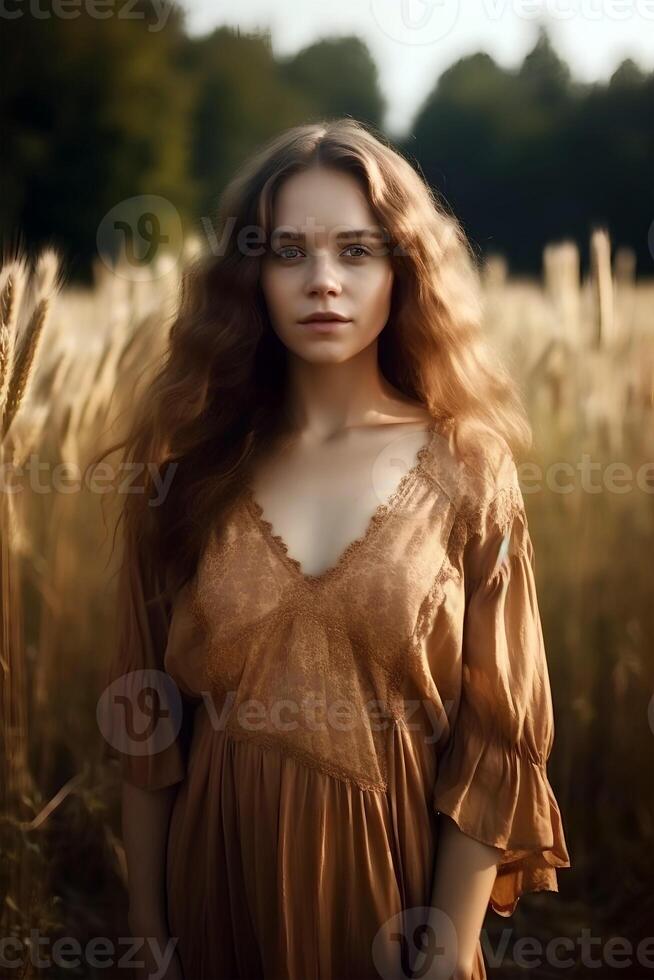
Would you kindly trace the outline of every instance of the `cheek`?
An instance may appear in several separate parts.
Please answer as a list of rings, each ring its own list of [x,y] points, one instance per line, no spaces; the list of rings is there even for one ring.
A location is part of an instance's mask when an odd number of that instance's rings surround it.
[[[288,297],[288,287],[283,281],[283,277],[278,274],[277,270],[263,268],[261,275],[261,287],[268,309],[273,316],[277,316],[284,311],[285,303]]]
[[[369,271],[360,284],[360,293],[361,301],[364,305],[372,310],[376,310],[386,307],[390,302],[394,277],[393,271],[390,266],[384,266]]]

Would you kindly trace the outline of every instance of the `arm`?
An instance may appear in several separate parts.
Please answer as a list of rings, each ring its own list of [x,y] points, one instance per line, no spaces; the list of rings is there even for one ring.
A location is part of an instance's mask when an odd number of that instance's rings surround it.
[[[128,916],[129,925],[135,935],[149,935],[148,930],[168,931],[165,895],[166,847],[169,821],[177,787],[169,787],[154,791],[142,789],[123,779],[122,786],[122,832],[127,865],[129,905]]]
[[[176,951],[172,951],[166,973],[161,974],[162,958],[168,959],[167,945],[171,940],[166,907],[166,851],[170,816],[177,788],[173,786],[153,791],[143,789],[123,780],[122,785],[122,831],[127,864],[129,904],[128,923],[133,937],[145,939],[135,958],[144,962],[144,970],[137,970],[137,976],[145,978],[155,974],[162,980],[182,980],[181,966]],[[159,959],[152,956],[152,945],[156,942],[160,950]]]
[[[166,946],[170,939],[166,903],[166,869],[168,836],[171,812],[179,785],[185,778],[188,743],[192,727],[192,706],[164,669],[165,654],[169,645],[185,641],[188,634],[180,635],[180,624],[186,621],[177,604],[170,610],[163,600],[149,601],[140,563],[130,554],[121,567],[117,608],[119,626],[117,644],[109,666],[101,716],[105,738],[104,755],[105,759],[118,759],[122,776],[122,831],[127,867],[129,908],[128,921],[132,936],[146,940],[136,951],[135,960],[145,960],[145,972],[137,971],[139,977],[157,976],[157,980],[181,980],[181,970],[176,950]]]
[[[436,946],[441,946],[443,941],[442,916],[447,916],[451,922],[456,943],[445,957],[436,956],[429,973],[430,980],[449,980],[451,975],[457,980],[469,980],[472,973],[477,945],[496,875],[498,862],[502,853],[501,849],[484,844],[463,833],[449,817],[441,815],[438,852],[432,887],[431,906],[435,913],[430,914],[428,925],[432,927]],[[446,964],[454,964],[454,974],[446,968]]]
[[[535,558],[514,465],[505,484],[472,522],[464,553],[466,605],[462,639],[461,692],[457,710],[452,717],[448,740],[439,756],[433,796],[434,809],[439,812],[439,838],[433,889],[434,922],[439,922],[438,908],[451,918],[451,932],[461,947],[452,961],[464,977],[471,964],[471,943],[477,944],[487,906],[503,917],[512,914],[525,891],[558,891],[556,868],[570,867],[560,812],[547,776],[546,764],[552,746],[554,727],[550,687],[535,584]],[[449,921],[441,915],[441,935]]]

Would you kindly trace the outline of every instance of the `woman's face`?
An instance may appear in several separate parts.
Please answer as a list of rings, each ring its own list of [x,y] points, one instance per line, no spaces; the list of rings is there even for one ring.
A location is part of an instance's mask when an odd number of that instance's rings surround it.
[[[374,341],[386,324],[390,311],[393,274],[389,247],[360,186],[349,174],[321,167],[316,167],[287,178],[277,191],[270,253],[262,261],[261,284],[273,328],[284,345],[299,358],[316,363],[336,363],[351,358]],[[313,314],[324,310],[347,317],[347,322],[305,323],[300,321]]]

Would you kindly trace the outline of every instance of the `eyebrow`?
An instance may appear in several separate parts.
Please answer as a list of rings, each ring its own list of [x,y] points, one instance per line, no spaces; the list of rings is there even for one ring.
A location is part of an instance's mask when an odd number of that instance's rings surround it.
[[[368,238],[378,239],[383,237],[382,233],[379,229],[371,228],[365,228],[363,229],[354,229],[340,232],[335,236],[337,241],[343,241],[351,239]],[[286,231],[273,232],[277,238],[292,241],[304,241],[306,238],[305,233]]]

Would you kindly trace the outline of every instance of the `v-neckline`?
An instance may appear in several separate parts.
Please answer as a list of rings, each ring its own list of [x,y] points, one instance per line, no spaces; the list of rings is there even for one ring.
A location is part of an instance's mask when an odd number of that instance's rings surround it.
[[[300,561],[291,555],[285,540],[280,534],[276,533],[272,524],[265,516],[263,509],[256,498],[250,481],[245,482],[243,497],[246,509],[272,550],[278,554],[284,562],[307,587],[318,587],[340,574],[352,558],[364,545],[403,498],[419,475],[430,452],[437,432],[441,424],[441,420],[433,416],[425,431],[427,436],[426,440],[416,453],[414,464],[405,472],[392,492],[386,500],[379,503],[372,513],[362,534],[348,543],[341,552],[335,561],[320,573],[313,574],[305,572]]]

